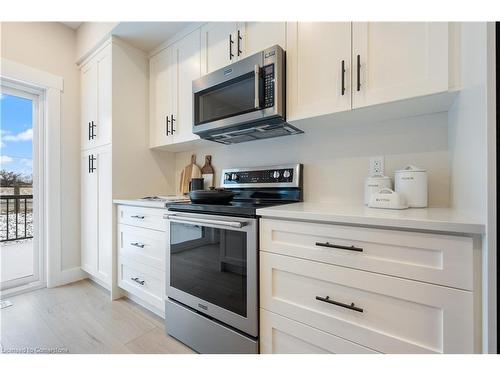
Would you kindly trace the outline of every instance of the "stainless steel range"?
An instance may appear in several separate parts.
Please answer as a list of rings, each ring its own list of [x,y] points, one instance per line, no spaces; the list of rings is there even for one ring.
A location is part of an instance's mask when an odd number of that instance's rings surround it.
[[[237,194],[231,203],[222,204],[167,203],[169,211],[165,216],[168,222],[166,295],[166,332],[200,353],[258,353],[258,223],[257,208],[302,201],[302,191],[301,164],[254,168],[242,168],[223,170],[221,186],[232,190]]]

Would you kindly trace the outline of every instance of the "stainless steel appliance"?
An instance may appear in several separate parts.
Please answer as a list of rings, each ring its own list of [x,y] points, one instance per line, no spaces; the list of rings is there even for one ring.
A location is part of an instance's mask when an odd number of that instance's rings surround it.
[[[285,53],[280,46],[277,45],[243,59],[224,68],[220,69],[193,81],[193,103],[194,117],[193,132],[202,138],[225,144],[238,143],[254,140],[302,133],[302,131],[286,123],[286,80]]]
[[[301,201],[302,195],[301,164],[258,168],[243,168],[223,170],[221,185],[235,192],[235,198],[227,204],[167,203],[168,212],[165,216],[168,222],[166,295],[166,332],[201,353],[258,353],[258,225],[257,208]]]

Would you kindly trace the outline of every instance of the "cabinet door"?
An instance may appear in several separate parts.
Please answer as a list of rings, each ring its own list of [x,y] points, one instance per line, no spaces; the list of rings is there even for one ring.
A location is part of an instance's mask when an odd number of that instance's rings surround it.
[[[259,52],[274,45],[279,45],[284,49],[286,49],[286,22],[245,22],[240,24],[238,28],[240,38],[240,53],[239,58],[243,58]]]
[[[96,276],[107,283],[110,283],[112,252],[112,235],[113,231],[112,222],[112,214],[113,210],[112,203],[112,161],[111,146],[107,146],[99,150],[95,166],[97,175],[98,207],[98,246]]]
[[[237,59],[237,22],[218,22],[216,23],[208,23],[201,28],[202,68],[202,75],[206,74],[235,62]]]
[[[192,81],[201,76],[201,63],[200,52],[201,44],[200,35],[200,30],[196,30],[178,42],[173,47],[173,63],[172,65],[174,69],[173,86],[176,87],[173,100],[174,104],[174,121],[173,125],[174,133],[174,143],[180,143],[200,138],[192,133],[193,121],[193,104]]]
[[[171,63],[171,49],[167,48],[150,59],[150,147],[156,147],[172,143],[173,139],[170,132],[170,117],[173,113],[172,93],[173,91],[172,77],[170,65]],[[167,129],[169,130],[168,136]]]
[[[435,22],[404,22],[400,23],[390,22],[371,22],[369,23],[353,23],[352,31],[353,91],[353,108],[356,108],[444,91],[448,90],[448,24]]]
[[[96,273],[98,260],[98,180],[96,171],[92,167],[92,162],[91,158],[96,158],[96,153],[92,151],[88,152],[82,152],[81,161],[81,252],[81,259],[82,269],[93,275]]]
[[[324,114],[348,110],[351,108],[351,97],[350,93],[351,81],[351,24],[338,22],[293,22],[287,24],[287,116],[289,121],[318,116]]]
[[[95,141],[91,137],[91,125],[92,121],[96,122],[97,118],[97,96],[98,98],[97,89],[97,64],[94,62],[90,62],[82,68],[81,73],[81,148],[84,150],[95,145]]]
[[[98,55],[96,64],[97,76],[97,116],[95,120],[94,135],[95,145],[99,146],[109,144],[111,143],[112,135],[112,88],[111,55],[111,46],[109,46]]]

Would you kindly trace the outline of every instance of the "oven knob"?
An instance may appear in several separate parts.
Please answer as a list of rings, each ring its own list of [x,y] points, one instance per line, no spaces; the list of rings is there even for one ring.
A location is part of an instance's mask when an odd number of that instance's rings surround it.
[[[285,170],[283,174],[284,179],[285,178],[289,178],[290,176],[290,172],[289,170]]]
[[[280,175],[279,171],[274,171],[273,173],[273,177],[276,179],[277,179],[281,176]]]
[[[231,180],[236,181],[239,179],[239,178],[237,174],[233,173],[231,176]]]
[[[226,173],[224,177],[225,180],[227,181],[231,181],[231,175],[227,173]]]

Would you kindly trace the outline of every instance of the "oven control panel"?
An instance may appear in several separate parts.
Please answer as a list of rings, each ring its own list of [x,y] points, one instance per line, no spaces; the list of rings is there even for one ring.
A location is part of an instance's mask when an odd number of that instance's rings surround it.
[[[275,82],[274,75],[274,63],[263,67],[264,90],[264,108],[269,108],[274,106],[274,86]]]
[[[294,165],[278,166],[263,168],[247,168],[227,169],[223,171],[221,185],[224,187],[230,187],[234,188],[241,187],[265,187],[284,186],[282,185],[294,187],[298,186],[300,174],[301,164]]]

